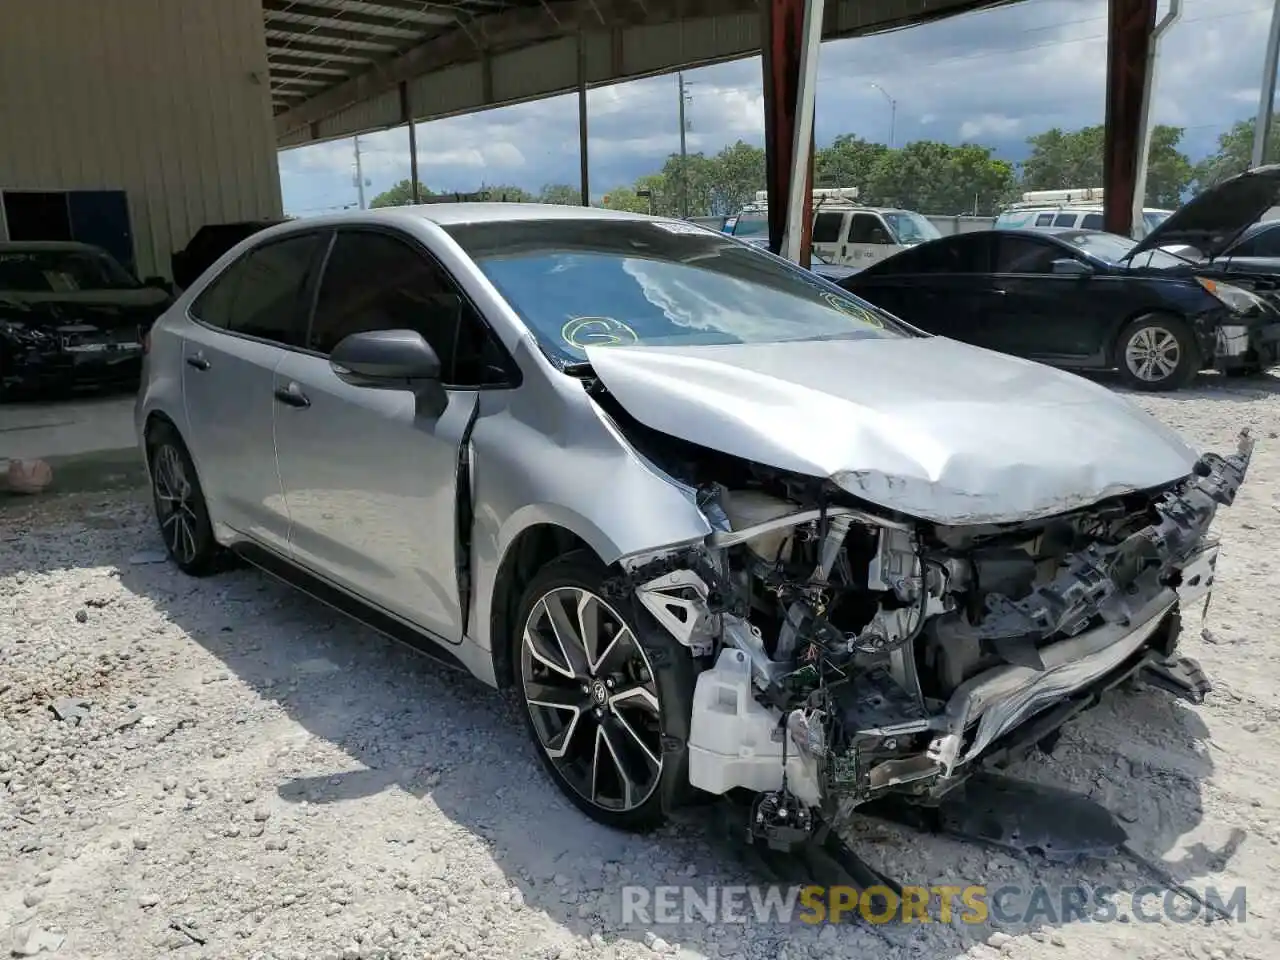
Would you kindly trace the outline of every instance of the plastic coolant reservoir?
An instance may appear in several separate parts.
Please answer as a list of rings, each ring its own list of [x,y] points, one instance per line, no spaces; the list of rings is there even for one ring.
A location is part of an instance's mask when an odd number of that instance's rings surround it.
[[[796,512],[799,508],[788,502],[758,491],[730,490],[721,497],[721,505],[733,530],[739,530]],[[766,533],[747,541],[747,545],[765,560],[774,561],[793,531],[789,527]]]
[[[689,778],[693,786],[715,794],[723,794],[736,786],[760,792],[779,789],[782,785],[782,732],[779,726],[780,715],[757,702],[753,695],[751,666],[747,655],[741,650],[725,648],[713,668],[699,675],[694,692],[689,751]],[[812,762],[800,755],[794,743],[787,743],[787,787],[803,802],[816,806],[820,799],[815,768]]]

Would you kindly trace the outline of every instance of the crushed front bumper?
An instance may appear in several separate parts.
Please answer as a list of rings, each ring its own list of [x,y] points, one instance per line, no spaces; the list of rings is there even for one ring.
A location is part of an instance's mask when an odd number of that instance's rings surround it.
[[[1039,650],[1044,669],[1025,666],[1006,665],[989,670],[958,687],[945,708],[946,731],[929,745],[928,755],[944,778],[953,776],[958,768],[978,758],[992,745],[1047,708],[1069,699],[1117,671],[1146,649],[1157,651],[1153,641],[1179,603],[1175,590],[1165,589],[1128,624],[1108,624],[1049,645]]]

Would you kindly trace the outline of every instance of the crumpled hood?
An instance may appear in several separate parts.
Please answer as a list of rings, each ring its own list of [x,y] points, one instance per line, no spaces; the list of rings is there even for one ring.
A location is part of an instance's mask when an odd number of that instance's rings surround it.
[[[596,375],[627,412],[648,427],[738,457],[811,476],[825,477],[861,499],[917,518],[943,524],[998,523],[1044,518],[1124,493],[1163,485],[1190,474],[1198,455],[1178,435],[1116,393],[1077,376],[940,337],[693,346],[592,346],[585,349]]]

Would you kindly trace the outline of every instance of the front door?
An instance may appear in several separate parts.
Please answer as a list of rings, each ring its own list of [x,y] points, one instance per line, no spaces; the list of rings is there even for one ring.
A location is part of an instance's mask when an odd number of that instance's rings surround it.
[[[879,215],[871,212],[858,212],[850,214],[847,227],[847,241],[842,246],[841,262],[853,267],[861,269],[886,258],[898,250],[890,232]]]
[[[1000,351],[1027,358],[1086,363],[1097,354],[1110,315],[1092,295],[1098,281],[1086,276],[1055,274],[1053,264],[1058,259],[1077,259],[1063,246],[1047,239],[1001,234],[996,240],[994,267],[984,309],[992,336],[991,346]]]
[[[291,521],[290,545],[295,560],[369,602],[451,642],[461,642],[456,539],[458,453],[478,404],[476,375],[471,363],[483,326],[443,269],[414,240],[396,233],[356,229],[339,231],[321,281],[307,352],[286,356],[274,372],[276,450]],[[352,386],[336,377],[327,356],[349,334],[380,329],[411,329],[421,333],[440,358],[449,403],[439,416],[420,411],[413,392]]]
[[[305,313],[301,304],[325,237],[315,233],[283,239],[255,248],[223,272],[196,299],[189,311],[195,322],[189,325],[184,339],[182,375],[188,425],[188,443],[215,519],[286,554],[289,524],[276,463],[273,429],[273,380],[275,368],[290,349],[301,346],[305,335]]]

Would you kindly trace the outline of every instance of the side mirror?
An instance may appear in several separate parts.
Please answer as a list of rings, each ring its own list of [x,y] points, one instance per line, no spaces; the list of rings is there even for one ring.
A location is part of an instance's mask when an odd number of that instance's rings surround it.
[[[160,289],[171,295],[173,294],[173,285],[163,277],[159,276],[151,276],[146,278],[142,282],[145,287]]]
[[[1052,261],[1052,273],[1056,275],[1086,277],[1093,275],[1094,271],[1089,265],[1073,258],[1063,258]]]
[[[448,397],[440,381],[441,367],[437,354],[419,333],[410,329],[370,331],[352,334],[340,341],[330,354],[330,367],[343,382],[359,387],[388,390],[403,390],[412,392],[417,402],[416,411],[419,416],[439,417],[448,405]]]

